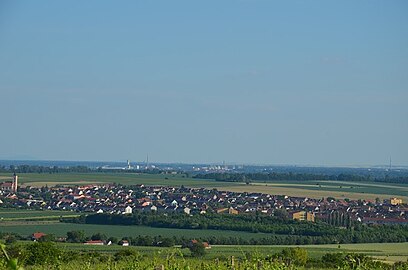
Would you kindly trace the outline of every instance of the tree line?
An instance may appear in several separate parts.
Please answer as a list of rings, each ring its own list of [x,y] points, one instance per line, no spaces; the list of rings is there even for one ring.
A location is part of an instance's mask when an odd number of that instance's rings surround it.
[[[279,181],[283,180],[288,181],[301,181],[322,180],[343,181],[362,182],[371,181],[378,182],[401,183],[408,183],[408,176],[392,176],[388,175],[380,176],[365,175],[351,174],[344,174],[332,175],[322,174],[300,173],[281,173],[274,172],[270,173],[216,173],[198,174],[193,176],[193,178],[206,179],[213,179],[217,181],[234,182],[244,182],[249,183],[253,181]]]
[[[7,167],[3,165],[0,168],[0,173],[32,173],[47,174],[70,173],[96,173],[94,172],[103,173],[134,173],[136,170],[112,169],[107,169],[100,167],[96,168],[92,168],[85,166],[72,166],[68,167],[50,166],[28,165],[22,165],[14,166],[16,165],[11,165]],[[140,173],[151,174],[160,174],[165,172],[159,169],[155,168],[153,169],[144,169],[138,170],[136,171]]]
[[[155,213],[143,212],[135,212],[131,215],[101,214],[82,215],[76,218],[63,218],[62,221],[89,224],[130,225],[139,225],[162,228],[193,229],[199,230],[204,229],[237,231],[269,234],[260,239],[256,238],[249,240],[237,238],[222,238],[203,239],[208,241],[213,244],[237,244],[241,245],[252,244],[268,245],[273,244],[319,244],[342,243],[398,242],[408,242],[408,226],[404,225],[364,225],[355,221],[347,227],[339,227],[350,221],[346,218],[342,219],[334,216],[329,220],[330,224],[326,222],[310,222],[290,220],[273,216],[246,214],[239,215],[217,214],[211,214],[187,216],[181,213],[170,213],[166,215],[159,215]]]

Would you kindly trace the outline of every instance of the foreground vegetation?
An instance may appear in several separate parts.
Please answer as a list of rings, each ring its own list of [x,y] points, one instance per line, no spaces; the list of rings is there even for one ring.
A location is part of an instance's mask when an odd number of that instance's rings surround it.
[[[209,256],[205,250],[198,244],[196,249],[191,247],[183,249],[177,248],[159,249],[149,254],[144,254],[133,248],[124,248],[112,253],[107,253],[99,251],[83,251],[68,249],[49,242],[37,242],[35,243],[19,243],[2,247],[4,251],[0,259],[1,269],[22,269],[18,267],[29,269],[59,269],[63,270],[74,269],[194,269],[283,269],[399,269],[408,269],[408,262],[399,262],[391,264],[382,262],[362,254],[347,253],[341,252],[324,254],[319,257],[310,257],[307,250],[302,248],[285,248],[277,252],[271,251],[267,254],[256,252],[242,252],[240,257],[226,255],[217,257]]]

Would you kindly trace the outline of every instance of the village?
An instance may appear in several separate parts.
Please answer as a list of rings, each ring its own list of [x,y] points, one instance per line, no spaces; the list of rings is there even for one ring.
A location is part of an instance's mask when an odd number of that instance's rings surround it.
[[[17,182],[18,176],[15,175],[12,183],[3,184],[0,193],[0,207],[45,210],[61,210],[82,213],[97,213],[130,214],[135,211],[147,211],[161,213],[170,213],[177,212],[192,215],[211,213],[236,215],[254,213],[269,215],[279,215],[290,219],[313,222],[319,220],[338,226],[346,226],[346,222],[355,221],[367,224],[408,224],[407,214],[408,208],[400,198],[391,198],[387,200],[379,200],[371,201],[328,198],[317,199],[257,193],[221,191],[216,189],[158,186],[137,185],[127,186],[115,184],[71,186],[39,187],[22,186],[17,188]]]

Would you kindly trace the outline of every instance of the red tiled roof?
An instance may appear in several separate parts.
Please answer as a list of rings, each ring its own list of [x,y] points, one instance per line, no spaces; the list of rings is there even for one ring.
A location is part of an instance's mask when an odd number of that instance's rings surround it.
[[[46,235],[46,234],[41,232],[37,232],[32,234],[32,238],[36,239],[37,240]]]

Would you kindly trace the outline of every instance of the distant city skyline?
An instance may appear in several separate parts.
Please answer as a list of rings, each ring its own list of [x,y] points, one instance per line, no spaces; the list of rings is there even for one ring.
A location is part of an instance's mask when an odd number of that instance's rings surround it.
[[[329,166],[354,166],[387,165],[391,157],[395,166],[408,165],[408,34],[408,2],[404,1],[266,1],[262,0],[208,1],[88,1],[84,2],[28,1],[5,0],[0,2],[0,114],[1,118],[0,143],[0,159],[74,160],[97,161],[145,160],[147,153],[151,162],[216,163],[271,164]]]

